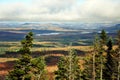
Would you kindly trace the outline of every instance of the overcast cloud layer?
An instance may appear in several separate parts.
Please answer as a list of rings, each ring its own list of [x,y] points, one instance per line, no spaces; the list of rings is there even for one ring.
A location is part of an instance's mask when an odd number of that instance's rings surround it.
[[[120,0],[27,0],[26,2],[23,0],[11,0],[11,3],[9,0],[5,0],[7,1],[5,2],[1,2],[0,0],[0,21],[73,21],[90,22],[120,22]],[[8,1],[10,2],[6,2]]]

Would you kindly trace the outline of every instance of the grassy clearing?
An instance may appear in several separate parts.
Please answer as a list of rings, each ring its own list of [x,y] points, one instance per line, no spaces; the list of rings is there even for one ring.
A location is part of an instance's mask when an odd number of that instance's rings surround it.
[[[75,46],[69,47],[57,42],[34,42],[33,46],[32,51],[52,51],[56,50],[67,51],[70,49],[68,48],[73,48],[78,50],[87,51],[90,49],[90,46]],[[5,54],[6,51],[15,52],[16,52],[20,49],[21,45],[20,42],[0,42],[0,55]]]
[[[85,51],[89,51],[91,48],[91,46],[69,46],[67,47],[54,47],[56,48],[49,47],[45,48],[47,47],[34,48],[32,48],[32,51],[43,51],[41,50],[52,51],[59,50],[63,51],[67,51],[72,48],[79,50]]]
[[[16,58],[0,58],[0,63],[12,61],[19,60]]]

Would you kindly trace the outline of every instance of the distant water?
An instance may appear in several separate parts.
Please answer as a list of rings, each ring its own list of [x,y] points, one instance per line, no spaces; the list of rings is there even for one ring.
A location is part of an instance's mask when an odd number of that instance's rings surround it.
[[[41,34],[36,34],[36,36],[43,36],[46,35],[44,36],[51,35],[59,35],[61,33],[43,33]]]
[[[93,32],[82,31],[84,32],[81,32],[81,34],[88,34]]]

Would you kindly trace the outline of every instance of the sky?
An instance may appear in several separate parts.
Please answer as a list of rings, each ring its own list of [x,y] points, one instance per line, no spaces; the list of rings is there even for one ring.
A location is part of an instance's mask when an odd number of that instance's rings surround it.
[[[0,0],[0,21],[23,21],[21,22],[28,21],[34,22],[47,21],[63,21],[70,22],[68,21],[81,22],[115,22],[119,23],[120,21],[120,0]]]

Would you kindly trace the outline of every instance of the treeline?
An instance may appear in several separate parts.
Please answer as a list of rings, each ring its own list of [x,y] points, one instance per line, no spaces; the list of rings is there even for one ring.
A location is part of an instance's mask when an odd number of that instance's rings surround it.
[[[105,31],[103,30],[102,30],[100,35],[96,35],[94,40],[91,53],[87,54],[85,57],[81,58],[79,56],[78,57],[75,49],[71,49],[69,50],[69,54],[66,56],[61,57],[61,58],[57,65],[58,66],[58,70],[54,72],[55,74],[55,80],[120,80],[120,29],[118,32],[116,40],[115,40],[117,44],[115,49],[113,46],[114,45],[112,37],[109,37]],[[32,56],[30,56],[33,43],[33,34],[34,33],[30,32],[25,36],[25,39],[21,41],[22,46],[20,50],[21,56],[17,61],[15,65],[13,70],[9,72],[10,73],[6,76],[6,80],[49,80],[47,73],[47,72],[45,69],[46,65],[45,62],[44,57],[32,58]]]

